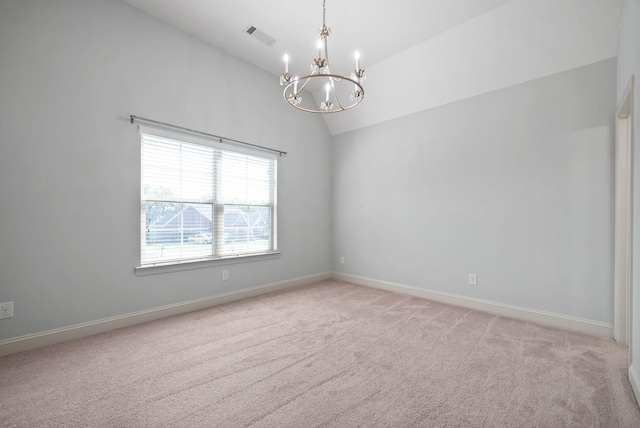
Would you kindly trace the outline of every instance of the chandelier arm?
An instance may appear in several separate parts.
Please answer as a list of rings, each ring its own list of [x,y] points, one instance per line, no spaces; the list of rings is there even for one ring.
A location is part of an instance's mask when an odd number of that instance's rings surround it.
[[[295,94],[299,93],[304,90],[305,86],[308,84],[311,79],[313,75],[309,76],[303,76],[302,79],[306,79],[302,85],[298,87],[298,92]],[[300,82],[300,78],[298,81]]]
[[[328,34],[323,34],[322,39],[323,37],[324,45],[324,50],[326,63],[325,67],[325,71],[328,69],[330,71],[332,70],[330,65],[330,61],[328,51]],[[327,27],[322,27],[325,28]]]
[[[328,69],[330,72],[332,69],[330,65],[330,61],[328,51],[328,34],[326,31],[322,36],[324,43],[324,51],[326,63],[325,69]],[[342,80],[342,76],[336,75],[332,75],[333,80],[337,81],[341,81]],[[327,27],[322,27],[325,28]]]
[[[339,111],[343,111],[346,110],[342,105],[339,98],[336,93],[335,86],[332,86],[331,89],[333,96],[337,103],[340,108]]]

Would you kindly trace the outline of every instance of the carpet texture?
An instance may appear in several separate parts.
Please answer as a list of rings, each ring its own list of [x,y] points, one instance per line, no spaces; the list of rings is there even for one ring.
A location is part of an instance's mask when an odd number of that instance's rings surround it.
[[[626,376],[627,349],[609,340],[337,281],[323,282],[0,358],[0,427],[496,427],[640,427],[640,413]]]

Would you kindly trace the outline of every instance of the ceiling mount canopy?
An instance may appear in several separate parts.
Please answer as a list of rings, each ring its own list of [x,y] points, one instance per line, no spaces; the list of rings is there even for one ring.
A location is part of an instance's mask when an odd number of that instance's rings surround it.
[[[313,58],[310,67],[311,73],[302,77],[292,76],[289,72],[289,56],[284,54],[285,70],[280,79],[280,85],[284,86],[283,97],[288,104],[303,111],[314,113],[333,113],[345,111],[359,104],[364,99],[364,90],[362,83],[366,78],[364,69],[360,69],[359,53],[355,52],[355,68],[348,77],[333,73],[330,63],[328,52],[328,40],[331,29],[326,26],[325,17],[326,13],[325,0],[323,0],[323,18],[322,27],[319,31],[319,38],[317,48],[317,58]],[[323,101],[318,104],[310,103],[303,104],[301,93],[306,89],[311,92],[323,93]]]

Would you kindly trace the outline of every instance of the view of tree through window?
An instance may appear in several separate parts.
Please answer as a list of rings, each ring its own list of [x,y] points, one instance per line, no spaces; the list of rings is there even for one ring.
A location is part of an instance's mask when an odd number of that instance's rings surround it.
[[[275,217],[276,207],[276,159],[245,154],[194,143],[166,138],[142,133],[141,264],[230,256],[234,255],[267,253],[276,250]]]

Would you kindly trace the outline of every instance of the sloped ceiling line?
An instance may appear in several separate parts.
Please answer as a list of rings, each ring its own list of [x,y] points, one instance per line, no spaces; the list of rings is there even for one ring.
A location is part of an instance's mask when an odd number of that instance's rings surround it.
[[[356,108],[343,113],[323,116],[331,135],[336,135],[448,103],[600,61],[617,55],[621,0],[382,0],[373,4],[365,0],[351,0],[347,2],[327,1],[327,25],[332,28],[330,43],[333,67],[351,67],[353,51],[360,50],[368,78],[365,84],[366,99]],[[239,2],[212,0],[122,0],[127,3],[271,73],[276,86],[283,66],[282,54],[288,52],[293,68],[306,70],[314,52],[322,10],[320,1],[301,2],[292,0],[246,0]],[[247,25],[253,25],[278,40],[269,47],[246,36]]]

